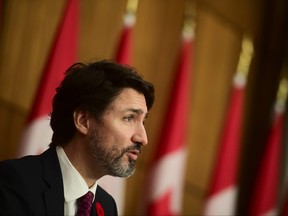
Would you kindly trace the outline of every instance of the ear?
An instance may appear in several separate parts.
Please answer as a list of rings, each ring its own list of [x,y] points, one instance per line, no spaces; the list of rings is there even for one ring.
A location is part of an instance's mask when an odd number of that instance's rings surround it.
[[[82,110],[75,110],[73,114],[74,120],[74,124],[77,130],[81,133],[85,135],[88,133],[89,127],[89,116],[87,112]]]

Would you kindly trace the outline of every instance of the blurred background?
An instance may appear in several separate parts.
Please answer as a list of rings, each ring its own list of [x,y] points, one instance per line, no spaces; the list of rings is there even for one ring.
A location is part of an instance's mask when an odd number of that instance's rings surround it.
[[[78,23],[71,23],[78,26],[75,60],[87,62],[99,59],[119,59],[118,51],[129,52],[129,56],[124,56],[121,62],[133,65],[144,77],[155,85],[156,93],[156,100],[146,123],[149,142],[137,163],[137,168],[133,177],[127,179],[126,187],[122,191],[122,202],[119,215],[260,215],[268,212],[279,215],[285,211],[287,177],[287,123],[285,111],[287,88],[287,54],[288,2],[284,0],[221,0],[143,0],[135,1],[117,0],[79,0],[75,7],[79,13],[71,14]],[[20,142],[37,93],[42,74],[46,71],[63,21],[66,17],[67,8],[70,1],[62,0],[1,0],[0,18],[0,160],[19,157]],[[129,32],[126,31],[127,23],[122,18],[126,15],[130,15]],[[176,159],[171,160],[164,172],[160,171],[164,164],[176,155]],[[181,144],[175,143],[166,149],[172,140],[180,140]],[[151,187],[162,188],[158,194]],[[180,179],[181,183],[168,183],[170,179],[174,182]],[[170,188],[163,199],[160,195]],[[183,169],[183,181],[178,172]],[[71,52],[68,47],[62,55]],[[142,200],[148,200],[145,205]]]

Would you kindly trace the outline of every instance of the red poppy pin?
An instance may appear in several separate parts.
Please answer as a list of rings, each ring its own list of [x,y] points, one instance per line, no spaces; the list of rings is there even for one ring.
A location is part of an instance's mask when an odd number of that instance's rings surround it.
[[[98,202],[96,202],[96,208],[97,216],[105,216],[105,215],[102,205]]]

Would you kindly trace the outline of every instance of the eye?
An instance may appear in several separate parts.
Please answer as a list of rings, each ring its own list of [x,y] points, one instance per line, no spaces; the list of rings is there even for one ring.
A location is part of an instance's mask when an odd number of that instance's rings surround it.
[[[126,122],[131,122],[134,118],[134,116],[132,115],[127,115],[129,116],[125,116],[124,119]]]

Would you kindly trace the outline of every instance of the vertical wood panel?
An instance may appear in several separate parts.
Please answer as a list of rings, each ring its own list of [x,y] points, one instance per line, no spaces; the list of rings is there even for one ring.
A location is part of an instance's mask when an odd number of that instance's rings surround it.
[[[22,123],[23,125],[25,115],[20,111],[14,107],[10,107],[1,103],[0,106],[0,160],[12,158],[16,156],[17,146],[15,143],[19,142],[19,137],[22,131]]]
[[[85,62],[97,59],[114,59],[117,43],[118,45],[118,38],[121,32],[122,23],[122,19],[126,6],[126,0],[116,1],[110,0],[102,1],[86,0],[84,1],[80,1],[80,11],[81,15],[80,20],[80,29],[79,60]]]
[[[38,85],[39,78],[47,58],[57,27],[60,16],[63,9],[63,5],[64,1],[53,1],[53,2],[42,0],[43,1],[24,0],[20,1],[14,0],[7,1],[5,10],[7,15],[4,19],[3,30],[3,40],[1,44],[3,55],[0,61],[0,97],[4,99],[12,102],[26,109],[28,109],[33,99],[36,88]]]
[[[10,150],[7,143],[5,138],[6,138],[4,131],[6,131],[6,130],[8,123],[7,119],[8,119],[8,112],[6,108],[2,106],[2,104],[1,103],[0,110],[0,146],[0,156],[1,160],[4,159],[6,159],[8,154],[10,157],[9,151],[10,153]]]

